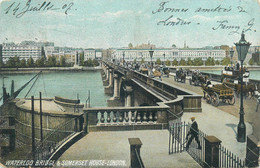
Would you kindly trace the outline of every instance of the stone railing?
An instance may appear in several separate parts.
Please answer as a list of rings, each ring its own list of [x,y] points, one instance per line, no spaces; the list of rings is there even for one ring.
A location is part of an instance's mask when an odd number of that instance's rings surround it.
[[[170,107],[166,105],[162,106],[155,106],[133,107],[110,107],[98,108],[84,109],[85,116],[86,120],[86,127],[85,125],[86,132],[99,131],[114,131],[131,130],[154,129],[167,129],[168,123],[168,111]]]

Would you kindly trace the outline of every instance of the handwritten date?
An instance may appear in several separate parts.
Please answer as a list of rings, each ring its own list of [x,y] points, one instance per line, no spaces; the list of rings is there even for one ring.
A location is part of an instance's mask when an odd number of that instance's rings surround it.
[[[26,13],[31,12],[38,12],[51,11],[55,11],[62,10],[67,16],[70,9],[71,11],[74,4],[73,2],[67,4],[63,4],[60,6],[55,6],[52,2],[44,1],[42,3],[38,4],[32,4],[31,0],[28,0],[25,4],[14,2],[5,9],[5,14],[12,13],[16,18],[20,18],[24,16]]]

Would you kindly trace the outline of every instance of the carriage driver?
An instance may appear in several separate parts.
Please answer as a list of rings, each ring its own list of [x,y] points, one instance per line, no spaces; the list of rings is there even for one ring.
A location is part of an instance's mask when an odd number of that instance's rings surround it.
[[[208,87],[212,87],[213,86],[210,80],[207,80],[206,85]]]

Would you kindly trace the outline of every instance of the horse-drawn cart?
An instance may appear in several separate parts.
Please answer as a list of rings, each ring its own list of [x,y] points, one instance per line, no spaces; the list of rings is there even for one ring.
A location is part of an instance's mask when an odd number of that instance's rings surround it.
[[[202,87],[204,94],[204,98],[206,98],[206,102],[215,106],[218,106],[221,98],[223,103],[229,103],[227,104],[233,105],[235,102],[235,98],[233,89],[225,86],[226,85],[220,84],[216,84],[218,85],[213,85],[212,87],[204,85],[202,85]]]
[[[193,71],[192,74],[192,76],[189,80],[190,85],[194,84],[196,86],[203,85],[201,84],[206,84],[207,78],[209,78],[205,75],[202,75],[202,74],[196,71]]]
[[[186,81],[186,71],[181,69],[182,70],[178,70],[177,69],[176,74],[174,77],[174,81],[180,82],[179,81],[183,83],[187,82]]]

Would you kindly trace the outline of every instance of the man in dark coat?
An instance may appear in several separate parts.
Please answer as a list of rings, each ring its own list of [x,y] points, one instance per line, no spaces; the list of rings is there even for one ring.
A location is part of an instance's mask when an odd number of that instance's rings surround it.
[[[195,138],[195,141],[196,139],[198,145],[198,149],[201,149],[200,140],[199,142],[198,133],[198,125],[196,121],[195,122],[195,117],[191,117],[192,124],[191,125],[190,131],[188,133],[186,137],[186,141],[187,139],[188,141],[186,147],[186,150],[188,150],[191,143],[194,138]],[[189,139],[190,140],[188,140],[188,136],[191,135]]]

